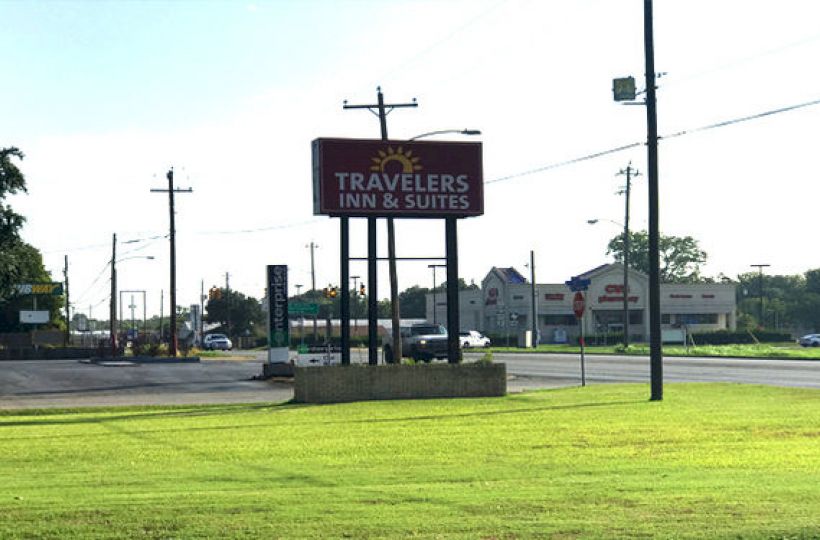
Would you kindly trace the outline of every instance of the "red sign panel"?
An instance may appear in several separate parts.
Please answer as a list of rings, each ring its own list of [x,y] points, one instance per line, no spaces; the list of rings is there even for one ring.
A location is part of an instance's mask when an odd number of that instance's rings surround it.
[[[577,318],[581,318],[584,312],[585,308],[585,301],[583,293],[579,291],[575,293],[573,301],[573,310]]]
[[[416,141],[393,141],[346,139],[317,139],[312,142],[314,195],[314,214],[337,216],[430,217],[465,217],[483,215],[483,176],[481,143]]]

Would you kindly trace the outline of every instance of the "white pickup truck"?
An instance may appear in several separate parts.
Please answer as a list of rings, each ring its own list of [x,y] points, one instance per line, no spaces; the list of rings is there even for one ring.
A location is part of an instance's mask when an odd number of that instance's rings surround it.
[[[402,350],[403,356],[412,358],[417,361],[429,362],[435,358],[446,358],[448,351],[447,332],[443,325],[427,323],[418,323],[408,326],[400,326],[402,341]],[[392,332],[386,332],[382,340],[385,363],[394,363]]]

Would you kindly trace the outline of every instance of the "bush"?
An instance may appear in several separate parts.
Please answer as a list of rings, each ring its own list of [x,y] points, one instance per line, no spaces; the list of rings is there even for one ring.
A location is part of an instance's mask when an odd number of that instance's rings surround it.
[[[756,342],[755,337],[758,342],[766,343],[794,341],[790,334],[782,332],[766,331],[731,331],[721,330],[719,331],[700,333],[692,333],[691,335],[696,345],[715,345],[738,344],[752,344]]]

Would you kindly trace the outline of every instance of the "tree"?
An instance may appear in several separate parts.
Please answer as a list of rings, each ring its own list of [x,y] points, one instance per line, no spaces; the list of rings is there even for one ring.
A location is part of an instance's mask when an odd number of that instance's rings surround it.
[[[225,326],[230,322],[230,331],[234,336],[238,335],[253,334],[256,328],[264,328],[265,320],[264,313],[258,300],[234,290],[220,289],[221,293],[218,298],[211,299],[207,302],[205,319],[209,322],[218,322]]]
[[[690,236],[682,237],[659,235],[660,281],[667,283],[696,283],[706,281],[700,274],[700,266],[707,261],[707,253],[700,249],[698,242]],[[647,274],[649,273],[649,234],[645,231],[629,232],[629,267]],[[624,234],[622,233],[609,241],[606,255],[613,255],[616,262],[623,262],[624,242]]]
[[[22,242],[19,236],[19,231],[25,221],[24,217],[16,213],[4,201],[8,195],[26,191],[25,178],[19,168],[13,163],[11,158],[23,159],[24,155],[20,150],[14,147],[0,148],[0,301],[11,296],[13,285],[19,282],[26,262],[26,249],[20,250]]]
[[[416,285],[401,292],[399,296],[401,312],[402,317],[407,318],[426,318],[426,296],[431,289],[420,287]]]

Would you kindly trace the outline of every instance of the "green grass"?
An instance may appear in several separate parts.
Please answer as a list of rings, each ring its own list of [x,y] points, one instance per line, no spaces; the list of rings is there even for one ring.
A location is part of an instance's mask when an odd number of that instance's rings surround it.
[[[663,350],[665,356],[730,357],[820,360],[820,348],[805,348],[793,343],[777,343],[750,345],[741,344],[731,345],[701,345],[687,348],[680,345],[664,345]],[[529,349],[514,347],[494,347],[490,350],[497,352],[538,353],[579,353],[579,345],[555,344],[540,345],[535,349]],[[624,351],[617,345],[589,345],[585,347],[585,351],[592,354],[649,355],[649,345],[642,343],[630,345],[628,350]]]
[[[455,538],[474,539],[571,538],[819,538],[820,534],[820,392],[815,390],[716,384],[667,385],[664,402],[649,402],[647,385],[610,385],[516,394],[504,398],[375,402],[319,406],[280,404],[21,411],[0,413],[0,538]]]

